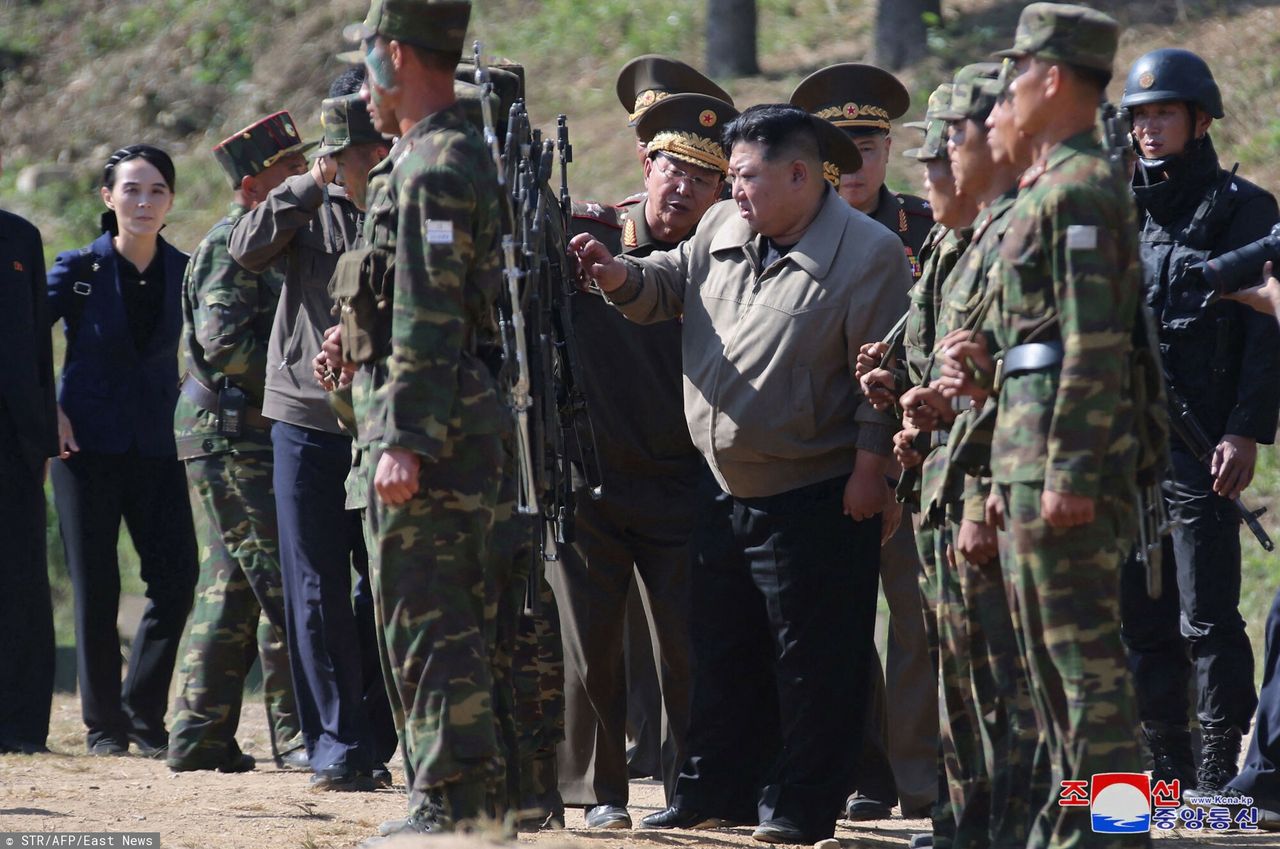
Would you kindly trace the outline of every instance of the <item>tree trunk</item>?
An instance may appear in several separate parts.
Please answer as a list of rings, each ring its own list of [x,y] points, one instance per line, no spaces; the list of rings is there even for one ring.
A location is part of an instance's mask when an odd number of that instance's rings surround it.
[[[941,16],[941,0],[878,0],[874,45],[872,61],[877,65],[892,70],[899,70],[924,58],[928,53],[926,15]]]
[[[755,0],[707,0],[706,53],[706,65],[708,74],[714,78],[729,78],[755,75],[759,73],[757,58],[757,13]]]

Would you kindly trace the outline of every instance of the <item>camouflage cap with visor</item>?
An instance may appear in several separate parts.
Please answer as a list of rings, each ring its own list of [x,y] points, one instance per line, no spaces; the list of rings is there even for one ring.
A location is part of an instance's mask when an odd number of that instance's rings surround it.
[[[728,158],[722,144],[722,135],[725,125],[738,116],[737,110],[730,104],[718,98],[703,94],[686,93],[672,95],[646,109],[636,124],[637,139],[645,143],[649,155],[660,153],[677,160],[725,174],[728,169]]]
[[[374,129],[366,104],[358,93],[345,96],[325,99],[321,105],[321,120],[323,135],[320,146],[315,152],[315,156],[325,156],[338,153],[353,145],[384,142],[386,138]]]
[[[290,154],[303,153],[316,146],[317,142],[303,143],[288,111],[280,111],[259,120],[219,142],[212,151],[215,158],[231,180],[232,187],[239,189],[244,176],[255,176]]]
[[[362,43],[376,36],[415,45],[424,49],[446,52],[459,52],[463,49],[471,8],[470,0],[371,0],[368,12],[363,22],[351,24],[344,28],[343,35],[349,42]],[[364,62],[364,53],[358,50],[339,54],[338,59],[354,64]]]
[[[937,116],[950,107],[953,88],[953,83],[942,83],[930,94],[924,122],[910,122],[904,126],[925,130],[925,136],[920,146],[904,151],[903,156],[923,162],[934,161],[947,158],[946,143],[947,122]]]
[[[940,121],[961,121],[967,119],[983,122],[1003,92],[1004,86],[1001,76],[1002,64],[994,62],[981,62],[964,66],[955,75],[949,105],[935,115]]]
[[[1044,60],[1057,61],[1081,67],[1111,72],[1119,37],[1119,25],[1113,18],[1099,11],[1079,5],[1037,2],[1030,4],[1023,9],[1017,25],[1013,47],[996,53],[995,56],[1016,58],[1031,55]]]

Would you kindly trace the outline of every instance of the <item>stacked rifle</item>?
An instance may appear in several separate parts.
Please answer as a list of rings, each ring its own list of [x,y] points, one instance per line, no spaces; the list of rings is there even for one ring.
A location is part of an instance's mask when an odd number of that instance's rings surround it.
[[[583,482],[594,499],[602,494],[602,478],[592,426],[580,380],[581,373],[571,317],[571,300],[576,294],[576,266],[567,247],[571,210],[566,168],[572,160],[566,117],[559,115],[555,143],[531,125],[524,100],[516,100],[510,108],[504,142],[499,146],[489,99],[492,85],[477,42],[475,46],[476,84],[482,89],[485,135],[497,169],[504,218],[502,248],[504,285],[499,301],[499,321],[504,357],[501,381],[514,417],[518,513],[541,516],[538,549],[543,560],[558,560],[559,547],[574,541],[574,483],[571,462],[579,467]],[[540,579],[540,570],[534,569],[531,583]],[[537,598],[536,587],[531,586],[530,601]],[[551,186],[558,175],[558,192]]]

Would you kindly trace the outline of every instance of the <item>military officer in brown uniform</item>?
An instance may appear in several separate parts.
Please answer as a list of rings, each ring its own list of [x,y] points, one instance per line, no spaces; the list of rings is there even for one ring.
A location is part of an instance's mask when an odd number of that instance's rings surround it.
[[[582,378],[595,427],[604,479],[603,500],[579,496],[575,544],[548,573],[560,607],[566,658],[567,741],[559,756],[565,802],[587,806],[586,825],[599,828],[629,828],[625,747],[628,691],[623,659],[623,613],[638,590],[644,605],[631,608],[634,655],[652,651],[646,621],[651,622],[657,651],[660,704],[647,719],[664,731],[661,771],[669,792],[682,759],[689,704],[688,540],[702,506],[709,505],[717,490],[687,431],[681,393],[681,324],[674,320],[646,326],[630,322],[594,292],[573,298],[573,320],[583,367]],[[699,93],[666,96],[643,114],[635,128],[648,153],[644,163],[645,195],[621,205],[580,204],[575,208],[574,232],[588,232],[616,253],[638,256],[672,248],[691,235],[701,217],[720,196],[727,162],[719,142],[720,131],[737,113],[727,102]],[[616,375],[625,366],[629,379],[619,383]]]
[[[888,817],[894,804],[901,799],[903,814],[926,815],[936,790],[935,764],[937,727],[936,681],[931,668],[918,583],[921,568],[910,519],[906,517],[886,543],[881,555],[881,582],[890,613],[889,641],[884,676],[877,665],[872,665],[872,691],[856,790],[848,801],[846,814],[853,821]],[[805,78],[791,94],[791,103],[835,124],[852,137],[862,156],[862,169],[840,177],[839,193],[850,205],[881,223],[901,238],[914,278],[921,274],[921,250],[934,221],[926,199],[890,191],[884,183],[891,143],[891,122],[902,116],[910,106],[909,92],[891,73],[870,65],[847,63],[822,68]],[[895,722],[888,727],[885,710],[886,690],[895,707]]]

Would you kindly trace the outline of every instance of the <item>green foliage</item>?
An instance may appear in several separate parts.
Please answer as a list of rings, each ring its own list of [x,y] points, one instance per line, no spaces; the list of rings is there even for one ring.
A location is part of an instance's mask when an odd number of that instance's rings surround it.
[[[486,46],[486,52],[523,57],[541,55],[565,55],[570,50],[576,56],[604,57],[620,53],[630,56],[652,52],[684,55],[698,48],[700,6],[672,4],[658,0],[600,0],[586,4],[573,0],[548,0],[541,2],[522,1],[518,2],[476,5],[473,12],[474,31],[487,33],[492,43]]]

